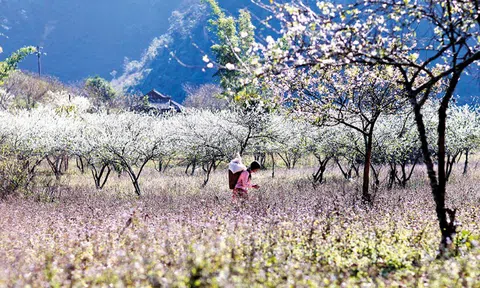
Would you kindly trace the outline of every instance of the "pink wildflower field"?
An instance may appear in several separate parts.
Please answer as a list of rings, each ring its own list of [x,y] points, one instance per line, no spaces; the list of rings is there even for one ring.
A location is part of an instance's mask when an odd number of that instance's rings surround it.
[[[36,195],[11,197],[0,204],[0,286],[5,287],[285,287],[428,287],[478,287],[480,254],[478,247],[479,229],[478,225],[480,197],[477,186],[480,173],[474,170],[468,175],[455,174],[449,185],[449,205],[459,208],[458,216],[462,225],[455,241],[454,255],[446,259],[437,259],[439,233],[429,188],[425,179],[425,172],[419,169],[405,190],[380,188],[375,194],[374,207],[366,208],[361,205],[360,181],[344,181],[333,168],[325,184],[313,186],[307,177],[311,171],[307,168],[277,171],[273,180],[269,171],[260,172],[254,179],[263,188],[252,192],[248,204],[233,203],[224,171],[214,173],[211,182],[202,190],[202,176],[185,176],[183,172],[172,169],[162,174],[148,167],[142,182],[145,195],[136,197],[126,175],[112,181],[102,191],[97,191],[87,176],[72,170],[50,191],[38,190]]]

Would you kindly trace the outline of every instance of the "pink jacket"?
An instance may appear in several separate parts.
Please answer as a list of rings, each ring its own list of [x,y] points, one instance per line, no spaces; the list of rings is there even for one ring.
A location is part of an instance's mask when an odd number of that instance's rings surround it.
[[[246,191],[253,186],[249,178],[250,174],[246,169],[245,171],[243,171],[239,177],[239,178],[235,187],[235,189],[240,189]]]

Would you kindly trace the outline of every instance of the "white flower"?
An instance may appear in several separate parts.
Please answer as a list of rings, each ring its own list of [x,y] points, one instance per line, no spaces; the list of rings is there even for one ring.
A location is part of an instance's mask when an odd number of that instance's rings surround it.
[[[274,44],[275,42],[275,41],[272,36],[267,36],[266,41],[268,44]]]
[[[229,63],[225,65],[226,69],[230,70],[234,70],[235,69],[235,65],[231,63]]]
[[[419,57],[419,53],[413,53],[409,55],[409,57],[411,60],[412,61],[416,61]]]
[[[254,71],[255,75],[259,75],[263,73],[263,69],[262,68],[258,68]]]
[[[214,67],[213,63],[208,63],[207,68],[212,69]]]
[[[209,57],[207,56],[209,55],[205,55],[204,57],[203,55],[203,60],[205,63],[209,63],[210,61]]]
[[[248,37],[248,33],[244,31],[243,31],[240,33],[240,37],[243,38],[244,38]]]

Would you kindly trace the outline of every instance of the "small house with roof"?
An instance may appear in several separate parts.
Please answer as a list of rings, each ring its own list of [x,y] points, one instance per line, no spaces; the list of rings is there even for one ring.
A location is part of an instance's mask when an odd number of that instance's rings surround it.
[[[163,94],[153,89],[144,96],[148,96],[148,100],[149,104],[151,110],[155,110],[160,114],[168,112],[176,112],[178,113],[184,111],[184,107],[176,101],[172,100],[170,96],[163,95]]]

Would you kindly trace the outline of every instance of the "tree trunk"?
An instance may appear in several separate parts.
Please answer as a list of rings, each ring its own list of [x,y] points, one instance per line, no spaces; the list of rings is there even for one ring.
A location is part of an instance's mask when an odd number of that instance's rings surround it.
[[[374,177],[374,183],[376,188],[378,188],[380,184],[380,177],[381,167],[379,167],[378,171],[377,171],[372,163],[371,164],[371,171],[374,173],[372,173]]]
[[[390,162],[392,163],[389,163],[390,168],[388,181],[387,188],[389,190],[391,190],[392,189],[395,182],[396,176],[396,163],[394,162]]]
[[[294,169],[295,169],[296,165],[298,159],[296,155],[294,155],[292,161],[292,163],[291,168]]]
[[[163,160],[161,159],[159,159],[157,169],[157,171],[161,173],[163,170]]]
[[[272,165],[272,178],[276,177],[275,176],[275,162],[274,153],[271,153]]]
[[[209,181],[210,175],[214,165],[215,165],[216,160],[214,159],[209,163],[207,163],[207,166],[206,177],[202,186],[203,187],[205,187]]]
[[[62,168],[63,156],[54,157],[54,158],[52,161],[48,156],[44,159],[46,159],[52,171],[55,176],[56,180],[60,180],[61,176],[63,175]]]
[[[285,152],[285,155],[280,154],[282,153],[277,153],[280,158],[281,158],[284,163],[286,167],[286,168],[290,170],[292,168],[291,166],[291,162],[287,152],[286,154]]]
[[[463,172],[463,175],[466,175],[468,172],[469,156],[469,149],[466,149],[465,154],[465,160]]]
[[[101,190],[105,185],[108,179],[111,172],[111,168],[107,165],[101,166],[103,167],[99,170],[101,171],[97,171],[97,168],[92,165],[91,164],[91,168],[92,176],[93,176],[96,187],[96,189]],[[103,182],[102,180],[103,177]]]
[[[249,126],[248,129],[248,133],[246,137],[243,142],[242,142],[240,146],[240,150],[239,153],[242,158],[246,149],[252,133],[252,127]]]
[[[193,161],[192,166],[191,172],[191,176],[193,176],[195,172],[197,163],[196,157]]]
[[[457,162],[457,160],[461,158],[461,151],[459,154],[453,155],[449,155],[447,156],[446,167],[446,182],[448,182],[455,163]]]
[[[222,160],[219,160],[217,163],[216,160],[213,166],[213,171],[215,172],[218,168],[219,166],[222,162]]]
[[[455,226],[454,224],[455,212],[446,209],[445,204],[445,183],[445,130],[446,109],[444,101],[442,101],[442,106],[444,106],[439,113],[439,119],[441,120],[438,127],[439,135],[439,179],[440,177],[440,170],[443,170],[442,176],[443,174],[442,184],[439,184],[429,148],[423,116],[421,112],[421,107],[418,103],[415,97],[411,97],[410,100],[414,111],[416,124],[419,134],[424,161],[427,169],[427,173],[436,207],[436,212],[440,230],[442,235],[440,246],[440,250],[441,254],[444,254],[452,241],[455,233]],[[451,217],[449,222],[447,218],[447,212]],[[448,101],[446,106],[448,107]]]
[[[76,159],[76,163],[77,167],[83,175],[85,172],[85,170],[83,160],[81,156],[78,156]]]
[[[254,160],[258,162],[259,162],[259,163],[261,167],[261,169],[265,169],[266,154],[266,153],[261,152],[263,153],[255,153],[254,156]]]
[[[370,132],[365,136],[366,138],[366,150],[364,162],[363,184],[362,189],[362,200],[364,204],[372,204],[372,200],[371,196],[369,192],[370,168],[371,164],[371,159],[373,147],[373,124],[371,128],[370,127]]]
[[[132,167],[127,167],[127,172],[130,177],[131,180],[134,187],[134,189],[135,193],[139,196],[141,196],[141,191],[138,180],[139,178],[134,172],[131,168]]]
[[[402,172],[402,176],[401,178],[396,175],[397,180],[399,184],[400,184],[402,188],[405,188],[407,183],[411,178],[413,174],[415,168],[417,164],[419,159],[417,158],[413,161],[412,167],[408,173],[407,174],[407,169],[406,167],[408,163],[406,162],[405,161],[400,164],[401,166]]]
[[[330,160],[330,157],[328,157],[323,160],[322,160],[319,158],[316,159],[319,161],[319,167],[316,173],[313,174],[313,182],[321,184],[324,183],[324,174],[327,165]]]
[[[342,166],[341,167],[340,160],[337,158],[335,158],[335,161],[341,172],[345,179],[348,180],[349,178],[348,171],[345,171]]]
[[[134,179],[136,180],[133,180],[134,190],[135,188],[135,193],[139,196],[141,196],[141,191],[138,181],[138,179]]]
[[[152,158],[149,158],[145,159],[141,166],[140,166],[138,171],[136,174],[135,172],[131,166],[125,161],[122,160],[123,163],[122,163],[127,172],[131,179],[132,183],[134,187],[135,193],[139,196],[141,196],[141,190],[139,184],[139,178],[145,166]]]
[[[165,173],[170,166],[170,164],[172,160],[172,158],[169,158],[165,164],[163,168],[163,172]]]
[[[63,157],[63,161],[62,159],[64,166],[63,164],[64,169],[64,172],[67,172],[68,171],[69,163],[69,159],[68,155],[66,155]]]
[[[103,181],[100,185],[100,189],[104,189],[103,188],[105,185],[108,179],[111,172],[110,166],[109,168],[108,166],[107,174],[105,176]]]
[[[262,169],[266,169],[265,165],[266,163],[267,156],[266,153],[262,153],[260,161],[260,166],[261,164]]]
[[[448,87],[442,100],[438,113],[439,117],[438,132],[438,188],[435,194],[436,198],[435,202],[437,203],[437,212],[439,219],[440,228],[442,233],[442,238],[440,246],[441,253],[445,252],[453,241],[456,233],[455,216],[455,211],[453,211],[446,209],[445,205],[446,185],[448,180],[446,172],[445,161],[446,148],[445,150],[446,131],[447,111],[450,100],[454,92],[460,78],[460,72],[457,71],[453,74]],[[446,218],[450,215],[450,219]]]
[[[352,171],[355,171],[355,177],[359,177],[359,166],[357,166],[356,167],[355,162],[353,162],[348,174],[348,178],[352,178]]]

